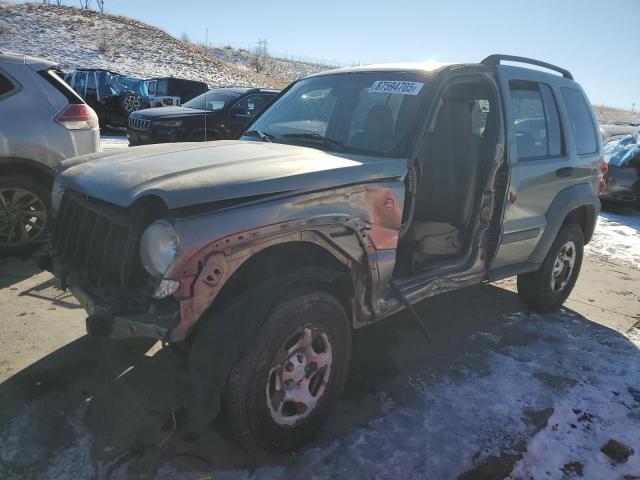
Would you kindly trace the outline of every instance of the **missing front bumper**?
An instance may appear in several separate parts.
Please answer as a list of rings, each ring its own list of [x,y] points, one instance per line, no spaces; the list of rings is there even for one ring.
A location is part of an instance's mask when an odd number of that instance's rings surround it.
[[[145,313],[126,315],[112,314],[108,306],[99,303],[96,299],[81,288],[74,285],[69,288],[89,315],[86,320],[87,334],[94,336],[107,336],[113,339],[136,337],[153,338],[159,340],[167,339],[169,333],[179,322],[179,309],[167,309],[161,312],[156,311]]]

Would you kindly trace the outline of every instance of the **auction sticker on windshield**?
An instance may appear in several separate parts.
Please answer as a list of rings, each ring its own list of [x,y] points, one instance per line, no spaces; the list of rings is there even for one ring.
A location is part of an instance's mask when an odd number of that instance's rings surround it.
[[[369,89],[368,93],[383,93],[390,94],[413,95],[417,95],[425,84],[421,82],[401,81],[375,81]]]

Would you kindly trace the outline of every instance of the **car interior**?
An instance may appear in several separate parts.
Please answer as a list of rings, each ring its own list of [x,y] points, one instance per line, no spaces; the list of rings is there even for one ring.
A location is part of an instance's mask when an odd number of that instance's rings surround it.
[[[478,215],[484,185],[490,172],[497,139],[497,120],[494,106],[496,95],[494,88],[489,82],[480,79],[453,82],[440,95],[433,118],[414,168],[417,172],[417,190],[413,196],[412,218],[399,246],[398,269],[405,274],[418,273],[460,261],[469,250],[473,228]]]

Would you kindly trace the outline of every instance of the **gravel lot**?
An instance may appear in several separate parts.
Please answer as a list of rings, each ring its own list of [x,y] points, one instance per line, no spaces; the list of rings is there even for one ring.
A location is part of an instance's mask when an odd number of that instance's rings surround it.
[[[0,478],[182,478],[390,478],[570,478],[582,474],[586,478],[637,478],[640,474],[640,219],[637,212],[604,213],[575,290],[563,310],[542,316],[528,312],[514,292],[514,279],[470,288],[423,301],[416,309],[431,325],[434,342],[427,345],[411,318],[403,312],[355,335],[353,363],[347,388],[329,423],[315,442],[293,453],[281,455],[242,452],[224,439],[211,424],[196,435],[175,412],[174,372],[170,353],[145,340],[109,342],[85,336],[83,311],[69,294],[59,290],[51,275],[38,271],[31,258],[0,258],[0,412]],[[599,450],[612,438],[635,452],[618,463]],[[105,143],[125,145],[121,137],[105,139]]]

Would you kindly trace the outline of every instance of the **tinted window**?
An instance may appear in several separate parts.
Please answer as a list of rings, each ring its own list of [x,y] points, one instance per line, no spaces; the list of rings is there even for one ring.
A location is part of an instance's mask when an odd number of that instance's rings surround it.
[[[545,108],[547,127],[548,153],[551,156],[557,156],[564,153],[563,139],[559,116],[557,104],[554,96],[549,86],[545,84],[540,84],[540,92],[541,92]]]
[[[163,80],[158,81],[157,90],[157,95],[162,96],[168,96],[169,94],[169,84],[168,80],[165,79]]]
[[[183,104],[184,107],[199,109],[205,109],[212,111],[220,110],[241,96],[242,93],[219,89],[221,90],[212,89],[202,94]]]
[[[14,86],[12,82],[6,77],[1,73],[0,74],[0,96],[1,96],[13,90]]]
[[[157,81],[153,80],[155,81],[152,81],[148,82],[148,92],[150,96],[154,96],[156,95],[156,91]]]
[[[84,98],[85,92],[87,74],[86,72],[76,72],[74,81],[73,82],[73,87],[76,92]]]
[[[536,158],[561,155],[563,151],[561,128],[556,101],[550,89],[547,85],[534,82],[513,80],[509,82],[510,87],[511,99],[517,142],[517,148],[518,158]]]
[[[238,115],[249,116],[253,117],[262,110],[271,97],[264,95],[250,95],[238,102],[233,108],[233,114]]]
[[[564,100],[567,107],[571,123],[571,129],[573,133],[576,145],[577,154],[585,154],[597,152],[597,145],[593,122],[589,108],[581,92],[572,88],[562,87],[561,89]]]
[[[97,94],[97,87],[95,79],[95,75],[94,72],[90,72],[87,77],[86,94],[88,96],[93,95],[91,96],[96,96]]]

